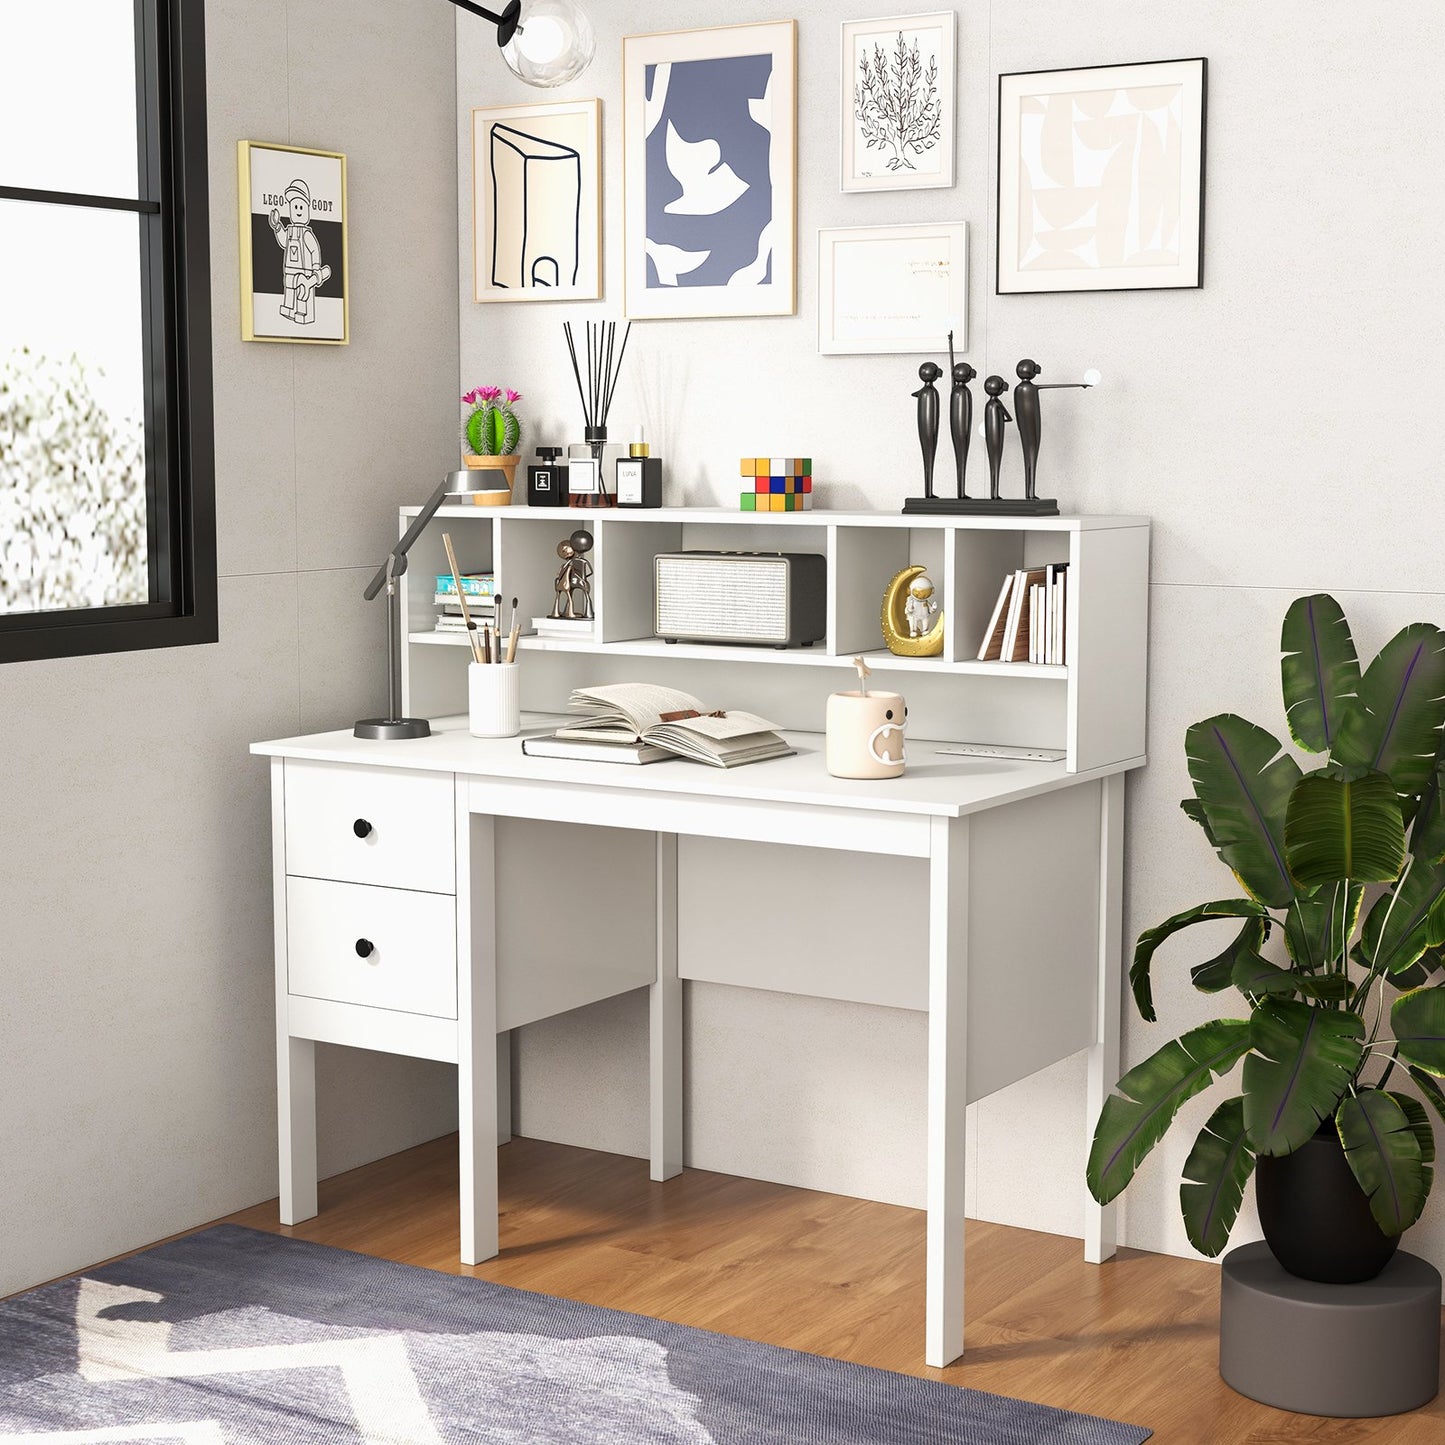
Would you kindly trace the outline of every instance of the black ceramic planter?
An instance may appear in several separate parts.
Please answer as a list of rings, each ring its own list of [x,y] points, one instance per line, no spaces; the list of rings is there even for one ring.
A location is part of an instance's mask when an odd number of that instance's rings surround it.
[[[1388,1236],[1381,1231],[1348,1164],[1332,1119],[1299,1149],[1284,1157],[1259,1156],[1256,1165],[1256,1196],[1260,1220],[1269,1248],[1284,1269],[1301,1278],[1325,1283],[1348,1284],[1374,1279],[1385,1267],[1399,1246],[1399,1236]]]

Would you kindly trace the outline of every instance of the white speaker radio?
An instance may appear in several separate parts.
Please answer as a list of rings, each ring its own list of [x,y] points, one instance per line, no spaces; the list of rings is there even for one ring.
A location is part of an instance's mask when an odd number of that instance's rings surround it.
[[[826,632],[826,558],[810,553],[756,553],[688,551],[655,556],[655,632],[663,640],[806,647],[823,638]]]

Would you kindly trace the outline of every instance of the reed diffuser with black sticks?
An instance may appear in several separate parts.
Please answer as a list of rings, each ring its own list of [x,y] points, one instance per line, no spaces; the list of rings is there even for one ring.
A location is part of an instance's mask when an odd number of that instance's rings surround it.
[[[573,507],[608,507],[616,504],[615,490],[609,490],[603,463],[604,450],[608,435],[607,421],[631,329],[629,321],[619,347],[616,343],[617,322],[584,322],[583,357],[581,363],[572,324],[564,322],[564,330],[584,415],[584,440],[591,450],[597,476],[596,491],[571,493],[569,501]]]

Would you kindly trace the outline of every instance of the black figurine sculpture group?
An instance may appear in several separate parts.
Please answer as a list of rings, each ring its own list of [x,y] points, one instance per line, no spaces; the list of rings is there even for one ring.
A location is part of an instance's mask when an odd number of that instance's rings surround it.
[[[904,513],[1046,516],[1058,514],[1057,501],[1037,497],[1037,462],[1041,441],[1041,415],[1038,393],[1042,389],[1087,388],[1093,382],[1036,384],[1043,368],[1027,357],[1016,365],[1018,382],[1014,389],[1015,415],[1011,415],[999,398],[1010,389],[1002,376],[990,375],[983,384],[989,399],[984,410],[984,434],[990,474],[989,497],[970,498],[966,492],[965,477],[973,420],[973,397],[968,384],[978,376],[971,364],[954,360],[953,333],[948,333],[952,385],[948,415],[957,472],[956,497],[937,497],[934,488],[934,469],[940,429],[940,399],[935,385],[944,372],[933,360],[921,364],[918,373],[922,385],[916,393],[918,431],[923,460],[924,496],[906,499]],[[1010,421],[1017,425],[1024,463],[1024,495],[1021,499],[1000,497],[1000,476],[1007,425]]]

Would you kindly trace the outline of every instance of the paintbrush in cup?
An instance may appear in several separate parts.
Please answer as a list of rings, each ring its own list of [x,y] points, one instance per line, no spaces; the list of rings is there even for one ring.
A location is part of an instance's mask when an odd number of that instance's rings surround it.
[[[511,614],[513,621],[508,640],[505,661],[509,664],[514,663],[520,634],[520,618],[516,616],[518,605],[518,598],[514,597],[511,601]]]

